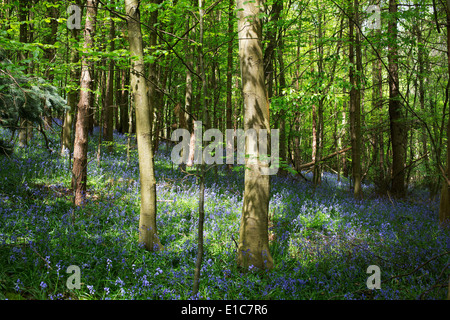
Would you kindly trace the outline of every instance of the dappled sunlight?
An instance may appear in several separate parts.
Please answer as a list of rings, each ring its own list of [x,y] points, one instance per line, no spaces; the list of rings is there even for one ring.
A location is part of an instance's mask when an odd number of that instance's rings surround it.
[[[94,161],[90,163],[89,192],[98,196],[89,198],[85,207],[73,208],[66,160],[42,150],[37,137],[35,146],[20,150],[8,161],[1,161],[0,180],[12,182],[0,185],[0,219],[1,283],[6,291],[30,299],[189,299],[197,246],[196,233],[198,221],[198,187],[195,175],[188,176],[169,164],[169,158],[160,153],[156,161],[158,206],[157,220],[160,239],[165,249],[159,253],[149,253],[138,245],[139,199],[139,181],[136,158],[127,165],[126,154],[104,155],[100,167]],[[205,252],[199,297],[207,299],[414,299],[440,281],[448,255],[434,259],[412,274],[382,283],[382,290],[371,291],[366,288],[367,267],[374,264],[380,267],[382,281],[406,274],[434,257],[450,250],[450,235],[437,227],[438,202],[423,202],[377,198],[355,201],[346,183],[337,181],[334,175],[325,173],[320,186],[313,190],[310,183],[283,177],[272,177],[271,199],[269,207],[269,243],[275,266],[272,271],[243,273],[236,265],[243,194],[243,172],[219,175],[210,170],[205,179]],[[79,291],[71,292],[65,287],[66,269],[70,265],[80,265],[83,285]],[[426,293],[425,299],[443,298],[444,291],[436,289]],[[125,182],[107,186],[108,179]],[[0,128],[0,135],[8,135],[6,131]],[[37,295],[31,288],[39,288]],[[219,166],[219,172],[228,170]]]

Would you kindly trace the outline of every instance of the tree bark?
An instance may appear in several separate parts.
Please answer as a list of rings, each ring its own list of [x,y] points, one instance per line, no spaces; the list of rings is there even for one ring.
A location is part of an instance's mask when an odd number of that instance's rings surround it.
[[[104,102],[103,107],[103,113],[104,117],[103,122],[103,140],[110,143],[107,148],[108,152],[112,152],[113,148],[112,141],[113,143],[113,129],[114,109],[114,105],[113,100],[114,94],[113,90],[114,86],[114,61],[111,59],[109,62],[107,75],[106,82],[106,86]],[[110,20],[109,40],[110,44],[109,51],[112,52],[115,50],[115,45],[114,41],[115,35],[115,26],[112,14],[110,14]],[[111,1],[111,6],[114,6],[114,1]]]
[[[241,0],[237,0],[238,18],[239,53],[244,105],[244,128],[246,132],[251,128],[255,130],[258,137],[263,128],[270,134],[269,115],[269,105],[265,83],[262,46],[261,40],[262,36],[262,24],[259,16],[261,3],[257,0],[252,2]],[[251,266],[261,269],[273,269],[273,259],[269,251],[268,232],[268,212],[270,196],[270,175],[261,175],[261,170],[269,165],[260,161],[258,152],[256,151],[256,158],[252,161],[246,158],[243,206],[240,227],[240,235],[238,253],[238,265],[247,268]],[[256,142],[246,138],[246,154],[256,146]]]
[[[66,111],[64,117],[64,121],[62,129],[61,146],[61,155],[63,155],[67,150],[72,151],[72,132],[73,120],[76,110],[78,96],[78,92],[72,88],[71,88],[67,94],[67,104],[70,109]],[[79,60],[78,50],[72,48],[70,52],[70,67],[69,79],[70,87],[75,84],[74,80],[77,79],[78,82],[80,78],[80,69],[76,66]],[[79,30],[74,27],[71,31],[72,38],[77,42],[79,41]]]
[[[404,171],[406,152],[407,132],[403,113],[401,109],[399,87],[398,64],[398,45],[397,40],[398,36],[397,23],[397,0],[389,0],[389,11],[391,15],[388,25],[388,33],[390,37],[388,46],[389,90],[389,106],[390,128],[393,158],[392,161],[392,183],[391,192],[395,197],[405,197],[405,171]]]
[[[28,43],[28,30],[27,26],[28,16],[28,0],[19,0],[19,19],[20,23],[19,30],[19,41],[22,43]],[[27,129],[30,125],[28,121],[24,119],[20,119],[19,140],[19,147],[26,147],[30,138],[28,135],[29,130]],[[20,60],[24,61],[27,57],[27,53],[23,50],[19,51]],[[25,74],[27,71],[26,67]]]
[[[139,228],[139,243],[145,247],[148,251],[158,251],[163,248],[158,237],[156,219],[157,210],[156,193],[156,182],[154,170],[154,165],[152,141],[151,105],[149,101],[148,88],[145,76],[145,72],[143,54],[143,46],[140,19],[139,1],[135,0],[126,0],[125,5],[127,16],[128,32],[131,56],[137,57],[132,61],[130,81],[131,88],[134,99],[136,114],[136,132],[138,148],[140,177],[141,201]]]
[[[359,87],[360,83],[361,61],[361,49],[359,35],[359,18],[358,9],[359,5],[358,0],[355,0],[351,9],[349,25],[350,29],[350,46],[349,48],[350,72],[349,76],[351,85],[350,94],[350,130],[352,150],[352,171],[354,183],[353,193],[355,198],[361,199],[362,195],[361,182],[361,158],[360,143],[361,139],[360,132],[360,91]],[[356,64],[355,61],[355,52],[356,54]]]
[[[200,173],[199,182],[200,186],[199,195],[199,208],[198,233],[197,237],[198,243],[198,248],[195,266],[193,288],[193,296],[197,295],[199,289],[199,285],[201,270],[204,248],[204,213],[205,179],[205,162],[202,154],[202,159],[199,168]],[[207,124],[208,120],[207,119],[208,115],[207,110],[208,100],[206,99],[208,95],[207,88],[206,72],[205,71],[203,47],[204,27],[203,19],[204,15],[204,12],[202,0],[198,0],[199,8],[199,40],[200,44],[199,49],[199,67],[202,80],[202,93],[201,97],[202,105],[202,114],[203,124]],[[203,143],[202,145],[202,151],[203,149]],[[208,129],[208,124],[206,128]]]
[[[226,93],[226,129],[233,129],[232,116],[233,111],[232,104],[232,86],[233,52],[233,43],[232,39],[229,39],[227,50],[227,71],[226,78],[227,76]],[[229,0],[228,11],[228,35],[230,36],[233,31],[233,8],[234,0]],[[228,171],[232,170],[232,164],[227,164]]]
[[[447,125],[447,153],[446,158],[447,166],[445,174],[446,174],[446,178],[444,179],[441,191],[441,196],[439,214],[439,224],[444,227],[450,228],[450,170],[450,116],[449,114]],[[450,77],[450,0],[445,1],[447,5],[446,9],[447,29],[447,54],[448,72]],[[449,281],[449,291],[450,289],[450,279]],[[449,300],[450,298],[450,290],[449,292]]]
[[[88,112],[92,105],[92,80],[91,75],[92,63],[86,55],[83,55],[82,64],[80,86],[80,99],[78,105],[78,109],[75,136],[74,149],[74,160],[72,174],[72,185],[74,189],[75,195],[74,199],[75,205],[79,206],[83,204],[86,198],[87,174],[87,159],[88,137]],[[93,38],[95,33],[97,8],[98,2],[95,0],[87,0],[87,11],[86,22],[84,32],[84,51],[87,52],[93,48]]]

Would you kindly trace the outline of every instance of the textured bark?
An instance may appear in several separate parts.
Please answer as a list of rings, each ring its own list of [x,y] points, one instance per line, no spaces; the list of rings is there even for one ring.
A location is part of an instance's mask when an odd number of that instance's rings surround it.
[[[92,103],[92,83],[91,72],[92,62],[84,55],[82,59],[82,64],[80,86],[80,99],[78,105],[78,109],[75,136],[74,149],[74,160],[72,174],[72,185],[74,189],[75,195],[74,199],[75,205],[79,206],[83,204],[86,198],[87,170],[88,127],[88,113]],[[84,32],[84,51],[86,52],[93,48],[93,38],[95,33],[97,8],[98,2],[94,0],[88,0],[87,5],[86,22]]]
[[[130,48],[130,55],[136,57],[132,62],[130,81],[132,93],[134,100],[136,112],[136,132],[138,148],[140,178],[141,200],[139,228],[139,243],[143,245],[148,251],[157,251],[163,249],[158,236],[156,220],[157,209],[156,194],[156,181],[154,171],[154,165],[151,130],[152,129],[151,116],[151,106],[149,100],[147,83],[145,77],[145,70],[143,58],[143,45],[140,21],[139,4],[138,0],[125,0],[126,12],[128,16],[128,33]]]
[[[259,137],[260,129],[265,129],[270,133],[269,116],[269,105],[265,83],[261,37],[262,33],[262,25],[259,17],[261,4],[259,0],[252,2],[240,0],[237,3],[238,17],[239,54],[244,104],[244,130],[254,129]],[[245,268],[252,266],[262,269],[273,269],[273,259],[269,251],[268,232],[268,211],[270,195],[270,176],[261,174],[260,169],[268,164],[263,164],[259,159],[257,151],[255,161],[246,160],[243,206],[240,228],[240,235],[238,253],[238,265]],[[250,143],[250,139],[246,139],[245,154],[249,154]]]

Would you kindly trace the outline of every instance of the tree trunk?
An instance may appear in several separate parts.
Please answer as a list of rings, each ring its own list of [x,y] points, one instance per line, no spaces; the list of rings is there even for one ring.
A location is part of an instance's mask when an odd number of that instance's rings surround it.
[[[315,187],[321,183],[322,171],[322,166],[320,162],[322,156],[323,144],[323,131],[324,133],[323,111],[324,107],[323,106],[324,99],[323,95],[324,93],[322,87],[323,81],[322,76],[324,71],[323,68],[323,59],[324,55],[323,40],[322,41],[323,33],[322,26],[323,22],[322,17],[321,11],[318,15],[318,38],[317,43],[318,55],[317,64],[318,70],[317,76],[319,81],[316,86],[315,90],[319,97],[317,106],[316,110],[315,137],[315,149],[314,153],[315,159],[315,164],[313,168],[313,183]]]
[[[103,108],[103,113],[104,117],[103,122],[103,140],[109,142],[107,150],[112,153],[113,147],[112,143],[113,141],[113,129],[114,109],[114,105],[113,100],[114,94],[113,90],[114,86],[113,82],[114,78],[114,61],[111,59],[109,62],[106,83],[105,88],[106,86]],[[110,23],[109,38],[110,46],[109,51],[112,52],[115,50],[115,45],[114,41],[115,35],[115,26],[112,14],[110,14]],[[114,1],[111,1],[111,6],[115,7],[114,6]]]
[[[382,64],[382,60],[377,56],[373,61],[373,67],[372,65],[373,75],[373,89],[372,94],[373,98],[373,102],[372,106],[375,111],[379,115],[378,126],[382,128],[383,124],[383,104],[382,97],[383,99]],[[378,164],[376,168],[376,173],[375,180],[378,185],[379,191],[384,191],[385,185],[384,148],[384,139],[383,130],[379,129],[374,133],[374,155]],[[381,29],[377,29],[373,31],[378,40],[381,39]],[[380,41],[375,44],[375,48],[379,53],[381,49]],[[380,5],[380,1],[378,0],[378,5]]]
[[[83,55],[82,64],[80,86],[80,99],[78,105],[78,109],[75,136],[74,149],[74,160],[72,174],[72,184],[75,194],[74,204],[78,206],[83,204],[86,197],[87,173],[87,159],[88,137],[88,114],[92,104],[92,82],[91,73],[92,63],[86,55]],[[93,38],[95,33],[97,8],[98,2],[95,0],[87,0],[87,11],[86,22],[84,32],[84,51],[86,52],[93,48]]]
[[[278,44],[277,55],[279,66],[279,71],[278,75],[279,81],[279,85],[278,96],[281,97],[285,95],[284,92],[287,86],[286,81],[285,68],[283,54],[284,56],[284,47],[283,32],[283,28],[280,27],[278,33]],[[280,118],[279,125],[280,134],[279,149],[279,157],[281,161],[286,161],[287,157],[286,156],[286,115],[285,106],[283,106],[279,113]],[[274,13],[275,15],[275,11],[278,17],[283,10],[283,1],[277,1],[273,8]],[[283,175],[287,175],[287,170],[282,169],[278,172]]]
[[[157,65],[156,61],[151,61],[148,66],[148,92],[149,100],[148,98],[150,113],[150,121],[152,124],[152,132],[156,133],[156,130],[154,130],[153,125],[158,117],[154,114],[156,110],[157,92],[156,90],[158,82],[158,78]],[[152,29],[149,29],[149,48],[150,46],[149,54],[153,55],[156,50],[157,40],[156,25],[158,21],[158,10],[152,10],[149,15],[149,25]],[[157,5],[161,4],[161,0],[151,0],[152,4]],[[152,133],[152,143],[155,138]]]
[[[74,114],[75,114],[78,96],[78,90],[71,89],[67,94],[67,105],[71,108],[65,112],[64,121],[62,130],[61,145],[61,154],[63,155],[67,150],[72,151],[72,130]],[[72,83],[69,86],[75,85],[74,80],[79,81],[80,77],[80,69],[76,66],[79,60],[78,50],[73,47],[70,53],[70,64],[69,83]],[[71,31],[72,38],[77,42],[79,41],[79,30],[74,27]]]
[[[22,43],[28,43],[28,30],[27,26],[28,16],[28,0],[19,0],[19,19],[20,23],[19,30],[19,41]],[[24,119],[20,119],[19,140],[19,147],[26,147],[30,138],[28,135],[28,126],[30,126],[29,122]],[[19,51],[20,60],[23,61],[27,58],[27,53],[23,50]],[[27,70],[24,71],[27,73]]]
[[[399,88],[398,63],[398,50],[397,12],[397,0],[389,0],[389,11],[392,16],[388,24],[388,33],[390,38],[388,46],[389,80],[389,105],[390,127],[393,158],[392,161],[392,185],[391,192],[395,197],[405,197],[405,171],[404,171],[406,152],[407,130],[403,114],[401,108]]]
[[[138,148],[140,177],[141,201],[139,228],[139,243],[143,245],[148,251],[158,251],[162,248],[157,231],[156,217],[157,211],[156,187],[151,130],[152,130],[151,115],[153,111],[149,100],[147,83],[145,77],[142,36],[140,23],[139,2],[136,0],[126,0],[125,4],[127,16],[129,42],[130,46],[130,54],[137,58],[132,61],[130,81],[131,88],[134,99],[136,114],[136,132]]]
[[[361,182],[361,160],[360,143],[361,139],[360,134],[360,91],[359,87],[360,83],[361,61],[361,48],[359,38],[359,18],[358,9],[359,5],[358,0],[355,0],[350,14],[351,18],[349,22],[350,32],[350,36],[349,59],[351,64],[349,74],[351,86],[350,95],[350,130],[352,150],[352,169],[354,184],[353,192],[356,199],[361,199],[362,195]],[[355,70],[355,50],[356,52],[356,73]]]
[[[129,72],[129,70],[125,69],[124,68],[121,72],[121,88],[119,92],[120,100],[120,132],[123,133],[128,133],[129,131],[129,117],[128,113],[129,107],[129,94],[128,87],[130,79]]]
[[[449,114],[447,125],[447,155],[446,160],[447,164],[446,175],[446,179],[444,179],[441,192],[441,196],[439,214],[439,221],[440,225],[450,229],[450,173],[450,116]],[[448,72],[450,77],[450,0],[447,0],[446,16],[447,18],[447,54]],[[449,291],[450,289],[450,281],[449,283]],[[449,292],[449,300],[450,298],[450,290]]]
[[[198,243],[198,248],[195,266],[193,288],[193,296],[197,295],[199,288],[200,275],[204,249],[204,206],[205,184],[205,163],[203,155],[199,169],[200,173],[199,208],[198,233],[197,237]],[[204,55],[203,50],[204,24],[203,22],[204,12],[202,0],[198,0],[199,8],[199,40],[200,44],[199,49],[199,67],[202,80],[202,92],[201,96],[202,106],[202,115],[203,125],[208,123],[207,116],[208,118],[207,107],[208,103],[206,98],[208,97],[206,75],[204,63]],[[208,124],[206,128],[208,129]],[[203,143],[202,146],[203,151]]]
[[[258,137],[261,129],[265,129],[270,134],[269,115],[269,104],[264,79],[264,71],[262,45],[262,24],[259,16],[261,4],[259,0],[252,2],[237,0],[238,18],[239,53],[244,105],[244,128],[246,132],[251,128],[255,130]],[[273,259],[269,251],[268,232],[268,212],[270,196],[270,176],[261,174],[261,169],[268,169],[268,164],[260,161],[258,151],[253,161],[246,160],[243,206],[240,227],[240,236],[238,252],[238,265],[247,268],[251,266],[262,269],[273,269]],[[256,146],[256,142],[246,138],[246,155]]]
[[[226,78],[227,76],[226,93],[226,129],[233,129],[232,116],[233,111],[232,104],[232,82],[233,60],[233,43],[232,39],[229,39],[227,50],[227,71]],[[228,35],[231,36],[233,31],[233,8],[234,0],[229,0],[228,11]],[[232,167],[232,163],[227,165],[228,171],[231,171]]]

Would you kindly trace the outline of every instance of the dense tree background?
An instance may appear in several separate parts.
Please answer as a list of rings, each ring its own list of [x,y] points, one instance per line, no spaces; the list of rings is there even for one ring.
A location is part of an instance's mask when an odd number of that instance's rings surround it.
[[[323,168],[354,177],[355,181],[370,181],[377,184],[379,192],[403,196],[407,187],[422,186],[428,188],[431,198],[437,194],[444,179],[448,90],[445,27],[446,9],[441,2],[434,7],[432,1],[417,1],[413,3],[381,3],[379,17],[367,7],[380,4],[368,2],[300,1],[265,1],[261,12],[264,52],[264,68],[271,113],[271,127],[282,129],[281,158],[297,169],[312,168],[316,173],[313,183],[320,183],[320,172]],[[78,70],[81,62],[75,55],[86,54],[92,66],[92,84],[93,102],[89,113],[88,128],[90,132],[99,124],[103,127],[103,140],[112,141],[112,129],[128,134],[130,107],[128,93],[130,61],[124,2],[98,3],[97,30],[92,49],[83,53],[83,42],[76,30],[67,28],[66,21],[74,12],[66,12],[71,3],[62,1],[2,1],[1,16],[3,20],[0,38],[2,46],[2,81],[12,81],[26,75],[34,79],[43,78],[47,84],[59,88],[59,94],[71,104],[70,93],[80,85]],[[185,110],[189,129],[201,111],[202,81],[199,63],[199,25],[195,19],[197,3],[186,1],[140,2],[146,68],[152,114],[154,148],[162,140],[168,140],[173,129],[183,125],[175,111],[178,104]],[[235,4],[218,1],[205,4],[204,33],[202,43],[208,95],[206,101],[210,126],[222,129],[243,127],[243,115],[237,40],[237,20]],[[356,163],[348,149],[325,161],[321,159],[352,145],[352,105],[358,104],[357,134],[360,145]],[[9,104],[7,90],[21,90],[18,80],[17,86],[2,87],[2,126],[15,126],[6,120],[11,117],[12,107],[23,108],[21,100]],[[50,99],[44,110],[28,110],[29,117],[40,114],[63,119],[63,109],[55,110]],[[380,29],[368,28],[378,17]],[[86,14],[85,3],[79,3],[82,13]],[[80,28],[84,28],[85,19],[82,15]],[[135,122],[131,121],[131,133],[135,130]],[[356,179],[355,166],[360,168]],[[24,113],[19,118],[27,121]],[[69,120],[67,126],[74,126]]]

